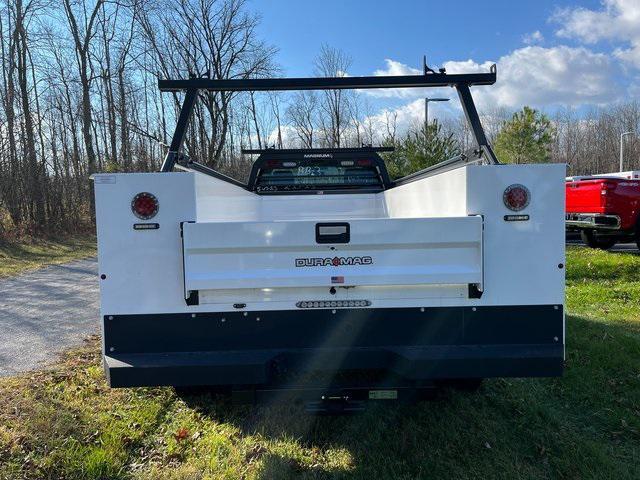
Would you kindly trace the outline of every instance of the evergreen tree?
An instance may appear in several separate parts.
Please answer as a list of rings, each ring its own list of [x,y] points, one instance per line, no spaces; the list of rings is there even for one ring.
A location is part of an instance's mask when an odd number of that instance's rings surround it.
[[[385,159],[391,178],[399,178],[451,158],[459,153],[458,145],[452,133],[443,132],[442,125],[435,120],[427,126],[423,125],[421,129],[410,129],[404,137],[394,140],[390,139],[385,142],[385,146],[394,146],[395,150],[385,155]]]
[[[516,112],[509,121],[505,122],[494,143],[494,147],[497,157],[501,162],[518,164],[527,163],[547,163],[550,158],[550,150],[555,132],[553,125],[546,115],[525,105],[522,111]]]

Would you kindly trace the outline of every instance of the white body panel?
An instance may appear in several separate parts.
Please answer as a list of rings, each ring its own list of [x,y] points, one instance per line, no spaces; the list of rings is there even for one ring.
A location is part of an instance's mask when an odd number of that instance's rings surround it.
[[[131,173],[127,174],[102,174],[94,176],[96,197],[96,215],[99,273],[107,277],[100,280],[101,312],[110,315],[126,313],[177,311],[184,302],[182,270],[181,239],[179,233],[179,222],[195,220],[195,196],[193,173]],[[131,199],[142,190],[152,192],[158,199],[160,207],[153,221],[160,224],[159,230],[139,231],[133,229],[133,223],[145,223],[134,216],[131,210]]]
[[[463,167],[376,194],[260,196],[214,178],[193,172],[134,174],[101,174],[95,176],[100,274],[108,276],[100,282],[102,315],[193,312],[234,311],[233,303],[245,302],[247,311],[293,309],[298,300],[368,299],[372,308],[484,305],[562,305],[564,301],[564,165],[494,165]],[[133,224],[142,222],[131,213],[130,203],[135,193],[149,191],[159,199],[159,214],[150,221],[161,225],[158,230],[133,230]],[[517,182],[526,185],[531,193],[531,203],[520,214],[530,215],[528,221],[504,221],[504,215],[515,214],[506,208],[501,197],[506,187]],[[351,226],[351,243],[342,245],[316,244],[314,224],[325,221],[347,221]],[[339,255],[373,257],[372,265],[295,268],[295,258]],[[200,305],[189,306],[185,303],[185,290],[200,290]],[[468,298],[469,283],[481,284],[482,298]],[[330,294],[332,276],[344,276],[344,284],[336,286],[337,294]]]

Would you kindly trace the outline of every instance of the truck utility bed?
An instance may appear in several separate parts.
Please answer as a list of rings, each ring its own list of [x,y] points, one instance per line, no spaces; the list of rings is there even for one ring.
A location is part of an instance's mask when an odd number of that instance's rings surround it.
[[[111,387],[154,385],[210,385],[250,391],[301,388],[334,391],[338,378],[350,373],[375,372],[377,380],[359,387],[371,390],[370,398],[394,398],[395,388],[424,387],[438,380],[473,379],[496,376],[554,376],[562,373],[564,354],[564,165],[498,165],[483,133],[468,92],[469,84],[495,81],[495,70],[489,76],[430,74],[406,80],[384,79],[385,84],[457,85],[479,148],[403,179],[390,179],[376,148],[258,151],[248,183],[238,182],[170,150],[162,172],[143,174],[98,174],[95,183],[105,367]],[[293,81],[297,87],[358,88],[382,82],[354,77],[330,83]],[[198,88],[236,88],[236,84],[197,81]],[[257,80],[241,87],[259,89],[266,84]],[[164,84],[170,90],[183,84]],[[386,393],[374,393],[383,385]]]
[[[278,372],[304,369],[386,369],[411,381],[456,378],[556,375],[562,371],[564,327],[563,302],[563,209],[549,211],[547,201],[562,203],[563,167],[556,165],[506,166],[466,166],[375,194],[324,195],[298,196],[261,196],[200,173],[114,174],[96,176],[99,219],[99,270],[108,277],[101,281],[107,372],[112,386],[159,385],[262,385],[278,383]],[[157,229],[135,230],[136,219],[120,214],[138,191],[156,192],[160,207],[154,220]],[[533,200],[525,210],[529,220],[506,221],[509,212],[498,193],[517,181],[527,183]],[[362,218],[348,218],[353,208]],[[209,208],[223,203],[224,209]]]

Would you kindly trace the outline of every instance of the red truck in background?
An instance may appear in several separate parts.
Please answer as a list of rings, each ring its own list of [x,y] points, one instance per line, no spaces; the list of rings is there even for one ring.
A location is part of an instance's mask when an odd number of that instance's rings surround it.
[[[607,249],[619,242],[628,242],[635,241],[640,249],[640,171],[635,171],[579,177],[568,177],[566,183],[566,226],[568,231],[579,231],[585,244],[593,248]]]

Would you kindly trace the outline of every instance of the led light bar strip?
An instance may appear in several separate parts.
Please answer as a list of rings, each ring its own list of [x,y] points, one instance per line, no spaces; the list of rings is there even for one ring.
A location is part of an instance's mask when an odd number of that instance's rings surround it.
[[[371,302],[368,300],[333,300],[329,301],[301,301],[296,303],[297,308],[326,308],[363,307],[371,306]]]

